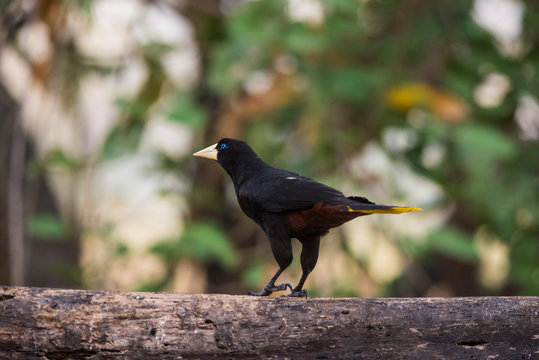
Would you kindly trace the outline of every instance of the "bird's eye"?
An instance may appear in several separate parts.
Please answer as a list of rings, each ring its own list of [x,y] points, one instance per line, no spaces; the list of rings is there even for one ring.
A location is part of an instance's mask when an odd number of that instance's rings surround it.
[[[226,148],[226,144],[221,144],[220,148],[221,150]]]

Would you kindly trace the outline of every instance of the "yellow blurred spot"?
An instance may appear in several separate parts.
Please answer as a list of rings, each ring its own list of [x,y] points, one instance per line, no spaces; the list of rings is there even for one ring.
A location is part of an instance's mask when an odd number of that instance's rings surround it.
[[[386,239],[384,239],[375,244],[374,250],[369,256],[367,263],[367,269],[368,273],[377,283],[382,284],[389,283],[401,276],[404,270],[406,263],[403,256],[397,247],[392,243]]]
[[[480,257],[478,273],[479,282],[485,287],[491,289],[499,289],[505,284],[510,270],[509,249],[508,245],[504,243],[495,235],[490,232],[485,226],[479,228],[474,237],[474,243],[476,244]]]
[[[422,83],[409,83],[391,88],[388,93],[388,103],[393,108],[400,111],[407,111],[413,107],[420,106],[427,106],[429,103],[432,96],[432,91],[430,87]]]
[[[424,108],[443,120],[449,122],[456,122],[463,121],[467,113],[467,108],[464,102],[463,102],[455,96],[447,92],[434,88],[427,84],[423,83],[407,83],[391,88],[387,94],[387,101],[389,106],[397,111],[406,112],[417,107]]]

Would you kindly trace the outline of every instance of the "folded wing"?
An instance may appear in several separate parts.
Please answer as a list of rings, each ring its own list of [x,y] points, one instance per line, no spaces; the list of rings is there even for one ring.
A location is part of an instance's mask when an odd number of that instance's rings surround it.
[[[287,211],[307,209],[312,207],[318,203],[337,207],[340,211],[365,214],[373,214],[377,213],[396,214],[421,210],[420,208],[414,207],[407,207],[387,205],[378,205],[370,201],[364,197],[354,196],[347,197],[341,192],[333,188],[306,177],[291,172],[271,168],[271,171],[267,171],[258,178],[258,183],[252,193],[257,204],[262,207],[265,211],[278,213]]]

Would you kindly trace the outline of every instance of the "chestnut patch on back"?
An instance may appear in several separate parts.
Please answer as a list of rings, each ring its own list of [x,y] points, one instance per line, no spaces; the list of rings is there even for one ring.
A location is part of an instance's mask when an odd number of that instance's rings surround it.
[[[341,205],[328,205],[321,203],[316,203],[312,208],[296,211],[289,211],[286,216],[288,222],[288,226],[292,233],[301,233],[310,228],[313,229],[313,234],[317,233],[322,234],[326,233],[331,228],[340,226],[344,223],[364,214],[357,212],[349,212],[345,206]]]

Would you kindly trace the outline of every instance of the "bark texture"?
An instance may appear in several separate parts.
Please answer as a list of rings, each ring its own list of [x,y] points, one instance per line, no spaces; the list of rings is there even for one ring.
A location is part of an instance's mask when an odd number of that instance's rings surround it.
[[[10,287],[2,287],[0,291],[0,358],[27,359],[142,359],[215,358],[368,359],[399,359],[404,358],[451,359],[539,359],[539,297],[417,298],[312,298],[308,299],[219,295],[191,295],[176,293],[143,293]]]

